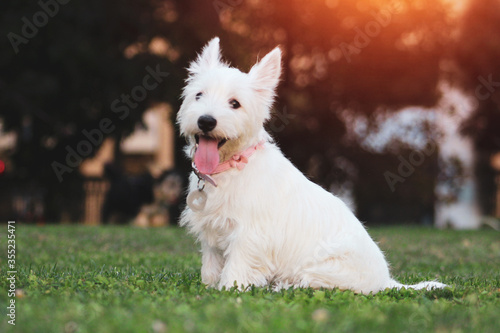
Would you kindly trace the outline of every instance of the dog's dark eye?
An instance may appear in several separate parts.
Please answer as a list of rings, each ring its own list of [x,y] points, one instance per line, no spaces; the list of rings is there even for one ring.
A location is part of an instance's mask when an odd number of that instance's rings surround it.
[[[196,100],[198,101],[203,94],[204,93],[200,92],[196,94]]]
[[[240,103],[237,100],[233,99],[229,101],[229,103],[233,109],[237,109],[241,107]]]

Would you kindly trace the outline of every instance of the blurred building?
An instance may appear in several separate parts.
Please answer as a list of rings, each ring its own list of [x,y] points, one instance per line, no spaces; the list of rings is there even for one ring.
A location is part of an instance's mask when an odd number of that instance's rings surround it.
[[[395,112],[381,113],[375,121],[374,129],[370,129],[366,117],[349,114],[344,118],[350,139],[355,140],[366,150],[381,154],[400,145],[411,147],[411,152],[404,155],[399,153],[399,166],[392,168],[389,172],[388,184],[394,193],[401,193],[409,189],[408,181],[418,172],[427,158],[437,154],[437,169],[431,181],[434,185],[434,199],[431,203],[434,214],[430,218],[438,228],[475,229],[488,222],[490,216],[500,217],[500,153],[488,151],[478,151],[471,137],[462,135],[461,126],[474,112],[474,99],[459,90],[443,83],[441,86],[442,98],[434,108],[409,107]],[[491,168],[497,171],[495,176],[476,170],[477,158],[491,159]],[[493,184],[496,189],[493,196],[480,196],[479,182]],[[495,201],[493,205],[485,204],[480,200]],[[433,152],[425,153],[426,147],[431,147]],[[416,197],[415,200],[422,201],[422,198]],[[396,146],[390,146],[395,142]]]
[[[80,172],[84,176],[85,204],[83,220],[85,224],[100,224],[103,218],[102,213],[106,194],[110,186],[110,182],[105,173],[107,166],[114,165],[119,168],[122,176],[129,177],[140,177],[148,174],[155,178],[159,177],[163,172],[174,168],[174,129],[172,124],[169,120],[172,110],[168,104],[160,104],[145,112],[143,116],[143,125],[137,127],[135,131],[116,146],[118,143],[112,138],[107,138],[93,158],[85,160],[80,166]],[[121,152],[121,161],[115,161],[115,152],[118,148]],[[146,183],[145,187],[151,185]]]

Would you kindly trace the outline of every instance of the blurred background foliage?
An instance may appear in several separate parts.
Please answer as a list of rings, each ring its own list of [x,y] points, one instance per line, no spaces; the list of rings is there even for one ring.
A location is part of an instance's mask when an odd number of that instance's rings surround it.
[[[395,153],[407,156],[412,149],[403,142],[393,142],[399,147],[377,152],[364,149],[355,141],[346,139],[346,124],[341,118],[343,109],[366,116],[370,124],[379,112],[392,112],[407,106],[433,107],[440,99],[439,85],[443,80],[475,97],[480,77],[500,81],[500,3],[496,0],[459,1],[409,0],[310,0],[263,1],[259,0],[85,0],[74,0],[58,5],[58,10],[27,44],[20,44],[16,54],[7,36],[10,31],[20,35],[24,16],[29,19],[42,8],[37,1],[5,0],[0,5],[1,36],[0,69],[0,111],[6,129],[20,133],[18,145],[12,156],[15,174],[11,179],[1,179],[7,187],[22,182],[34,182],[47,190],[47,220],[58,221],[60,208],[71,206],[81,194],[81,177],[74,171],[59,183],[51,167],[52,160],[64,160],[67,145],[74,145],[83,139],[82,130],[96,128],[103,117],[112,119],[117,128],[109,135],[121,139],[131,133],[147,108],[159,102],[167,102],[177,110],[188,63],[211,37],[220,36],[224,56],[234,65],[246,71],[259,58],[278,44],[284,52],[284,70],[270,130],[288,157],[313,180],[328,189],[347,180],[352,181],[360,219],[376,222],[426,221],[432,216],[433,196],[438,163],[435,155],[427,159],[396,195],[390,191],[383,176],[384,171],[394,169],[398,162]],[[475,112],[463,125],[464,133],[473,137],[479,150],[489,153],[500,150],[500,88],[485,99],[475,98]],[[158,66],[170,75],[159,89],[155,89],[122,121],[110,110],[112,102],[141,82],[147,66]],[[181,154],[182,140],[176,139],[176,166],[184,173],[189,172],[189,164]],[[478,158],[478,169],[493,175],[486,158]],[[482,182],[485,195],[492,194],[491,179]],[[373,22],[380,23],[378,32]]]

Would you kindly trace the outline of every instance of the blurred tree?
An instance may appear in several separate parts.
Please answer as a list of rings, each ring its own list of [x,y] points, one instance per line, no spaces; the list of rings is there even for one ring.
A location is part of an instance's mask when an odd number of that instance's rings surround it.
[[[6,0],[1,3],[0,17],[2,36],[0,59],[0,108],[7,130],[14,129],[19,135],[18,146],[13,156],[15,175],[21,185],[23,181],[33,182],[47,189],[48,210],[47,218],[51,220],[59,219],[61,211],[68,208],[82,188],[77,172],[70,172],[78,161],[69,168],[65,160],[68,153],[67,147],[77,151],[79,141],[88,140],[83,131],[100,130],[102,119],[108,118],[105,136],[110,135],[119,139],[132,131],[136,123],[140,122],[142,114],[149,106],[159,102],[167,102],[177,107],[185,73],[183,69],[207,39],[220,30],[217,15],[210,2],[149,0],[145,1],[120,0],[100,1],[94,0],[82,1],[44,0],[40,1]],[[93,147],[80,147],[85,158],[93,155],[102,141],[95,131]],[[150,89],[144,90],[144,78],[148,75],[154,78],[148,81]],[[59,177],[54,170],[54,161],[60,171]],[[205,26],[214,27],[208,31]]]
[[[433,106],[439,99],[438,86],[440,75],[440,65],[448,47],[453,26],[448,5],[441,1],[381,0],[338,1],[334,0],[295,1],[240,1],[239,7],[225,10],[220,15],[222,26],[233,33],[232,43],[239,46],[231,49],[234,58],[245,59],[248,68],[255,59],[256,50],[263,53],[279,43],[285,52],[283,81],[281,85],[275,118],[270,122],[281,126],[270,126],[285,152],[297,166],[314,180],[327,188],[348,178],[337,157],[345,156],[359,167],[357,196],[360,218],[373,220],[374,216],[368,207],[369,202],[380,203],[382,189],[388,191],[384,196],[395,206],[405,207],[401,203],[412,198],[425,201],[424,212],[432,212],[433,198],[422,199],[426,193],[434,193],[436,167],[420,168],[413,177],[419,185],[412,194],[396,195],[390,192],[383,175],[385,169],[375,170],[375,164],[389,168],[394,162],[394,155],[373,153],[347,145],[343,139],[346,132],[339,113],[348,110],[352,115],[365,114],[372,120],[378,111],[392,111],[408,105]],[[396,220],[406,216],[407,220],[421,220],[423,214],[400,210],[389,219]],[[387,209],[379,220],[387,222]],[[427,163],[438,163],[435,157]],[[429,170],[435,173],[429,177]]]
[[[465,90],[475,97],[476,105],[476,110],[463,126],[463,131],[474,138],[478,152],[476,168],[476,172],[479,183],[479,193],[484,212],[492,214],[495,206],[495,173],[491,166],[491,154],[500,151],[500,17],[500,2],[496,0],[482,0],[480,1],[470,1],[468,6],[460,20],[459,33],[455,48],[455,56],[460,72],[457,80]]]
[[[359,184],[373,183],[374,188],[361,198],[360,206],[378,197],[377,180],[384,181],[382,171],[379,179],[368,182],[375,174],[368,170],[375,163],[373,153],[347,145],[342,139],[346,131],[340,114],[342,110],[373,116],[379,111],[391,111],[409,105],[433,106],[439,98],[437,86],[442,74],[440,66],[449,49],[454,23],[449,6],[445,2],[428,0],[360,0],[356,1],[318,0],[305,1],[215,0],[80,1],[44,0],[37,2],[21,0],[5,0],[1,5],[2,39],[0,58],[0,105],[6,125],[19,133],[19,145],[14,158],[19,178],[34,179],[50,190],[52,201],[50,218],[54,218],[79,186],[76,172],[64,174],[64,180],[60,184],[51,166],[53,161],[64,162],[67,153],[66,146],[74,147],[85,137],[82,131],[99,128],[102,118],[109,118],[115,127],[109,135],[120,138],[130,133],[148,106],[158,102],[169,102],[177,109],[187,63],[214,34],[221,36],[224,55],[240,68],[249,69],[257,58],[279,43],[285,52],[284,73],[274,117],[269,124],[269,129],[298,167],[326,188],[348,176],[337,158],[344,156],[362,166],[358,179]],[[113,112],[113,102],[142,84],[148,68],[170,73],[157,88],[147,92],[147,96],[130,109],[129,115],[120,120],[122,113]],[[24,17],[31,23],[43,9],[39,3],[59,4],[57,12],[38,28],[34,37],[23,37]],[[488,42],[487,36],[479,39],[474,30],[463,28],[460,39],[468,40],[457,53],[473,56],[475,39]],[[434,184],[422,173],[421,193],[432,193]],[[378,156],[381,165],[393,165],[393,155]],[[177,161],[184,169],[189,168],[177,144]],[[477,82],[477,77],[470,73],[463,82]],[[472,15],[462,24],[475,26]],[[486,80],[491,71],[481,72]],[[469,66],[467,58],[462,56],[465,67]],[[493,56],[488,61],[494,66]]]
[[[281,87],[279,109],[285,106],[298,117],[293,121],[304,133],[295,133],[296,128],[290,128],[279,137],[291,132],[296,139],[284,138],[294,141],[294,156],[300,156],[305,147],[309,147],[303,157],[312,155],[310,149],[322,152],[329,151],[333,142],[338,142],[344,132],[337,116],[337,110],[349,109],[355,112],[371,113],[379,109],[395,109],[409,105],[432,106],[439,97],[436,89],[439,77],[439,64],[450,28],[446,5],[438,1],[384,1],[362,0],[354,2],[329,0],[325,1],[303,1],[297,0],[268,2],[256,0],[242,2],[238,10],[228,10],[221,13],[221,21],[224,28],[235,33],[240,45],[247,45],[248,52],[241,46],[235,50],[237,54],[246,54],[247,65],[254,61],[255,50],[266,50],[279,43],[285,51],[284,81]],[[308,164],[302,160],[301,165]],[[306,135],[315,132],[314,136]]]

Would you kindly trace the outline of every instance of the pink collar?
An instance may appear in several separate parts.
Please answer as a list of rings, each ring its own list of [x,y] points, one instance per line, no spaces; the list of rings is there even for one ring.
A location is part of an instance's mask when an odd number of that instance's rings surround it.
[[[204,174],[199,171],[198,170],[193,160],[192,165],[193,170],[199,179],[199,186],[201,180],[207,181],[217,188],[217,182],[210,176],[212,175],[221,173],[226,171],[232,168],[237,168],[238,170],[242,170],[248,162],[248,160],[256,151],[264,148],[265,139],[253,146],[248,148],[242,152],[234,155],[228,160],[224,162],[219,164],[213,172],[209,174]],[[199,189],[202,190],[204,185]]]

